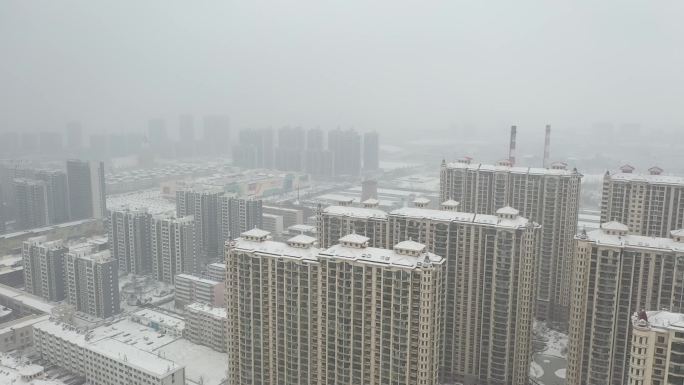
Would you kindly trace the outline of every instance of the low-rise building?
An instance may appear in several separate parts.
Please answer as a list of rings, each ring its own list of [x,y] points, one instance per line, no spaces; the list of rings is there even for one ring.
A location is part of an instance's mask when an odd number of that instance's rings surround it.
[[[186,324],[185,335],[187,339],[194,343],[210,347],[214,350],[221,352],[226,352],[227,347],[226,334],[226,308],[215,307],[201,303],[192,303],[186,307]]]
[[[221,282],[225,282],[226,272],[226,263],[213,263],[208,265],[207,264],[206,274],[207,278],[216,281]]]
[[[47,315],[29,315],[3,324],[0,328],[0,352],[6,352],[18,349],[22,349],[31,346],[33,343],[33,326],[35,323],[43,321],[50,317]]]
[[[210,304],[213,306],[223,306],[223,297],[224,283],[188,274],[180,274],[175,277],[174,283],[175,291],[175,303],[176,307],[183,308],[191,303],[196,302]]]

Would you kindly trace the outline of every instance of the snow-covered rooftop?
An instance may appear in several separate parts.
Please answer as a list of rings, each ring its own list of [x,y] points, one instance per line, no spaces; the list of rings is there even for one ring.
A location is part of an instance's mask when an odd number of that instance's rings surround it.
[[[654,184],[677,185],[684,185],[684,177],[663,175],[640,174],[636,173],[626,173],[620,172],[618,173],[610,174],[610,179],[614,181],[635,182],[640,182]]]
[[[338,239],[340,243],[345,243],[357,245],[363,245],[368,243],[370,239],[370,238],[367,237],[360,234],[352,233],[354,234],[349,234]]]
[[[290,258],[300,260],[304,260],[317,261],[316,256],[319,250],[318,248],[310,247],[309,248],[295,247],[291,246],[286,243],[269,240],[261,241],[261,242],[245,239],[247,238],[239,238],[234,241],[234,249],[251,252],[272,256],[281,256],[285,258]]]
[[[411,240],[406,240],[408,241],[404,241],[397,243],[394,247],[394,249],[398,249],[411,251],[418,252],[422,252],[426,247],[425,245]]]
[[[240,234],[244,237],[248,237],[261,238],[266,237],[270,235],[270,232],[256,228],[254,228]]]
[[[320,258],[339,259],[344,259],[351,260],[363,263],[387,265],[395,267],[412,269],[425,266],[425,264],[440,264],[444,262],[443,258],[432,253],[426,252],[421,252],[415,255],[401,254],[394,250],[370,247],[360,248],[350,247],[340,244],[331,247],[319,254]]]
[[[508,172],[516,174],[543,175],[552,175],[565,176],[580,175],[579,173],[573,170],[569,170],[553,168],[545,168],[523,167],[518,166],[510,167],[503,165],[492,165],[477,163],[454,162],[446,164],[446,167],[452,169],[461,169],[474,170],[498,172]]]
[[[344,216],[357,218],[372,219],[387,219],[387,213],[383,211],[378,209],[357,207],[349,206],[329,206],[324,209],[323,212],[330,215]]]
[[[647,319],[647,323],[640,323],[639,320],[638,314],[635,314],[632,318],[633,323],[635,326],[656,328],[665,329],[684,329],[684,314],[667,311],[646,311]]]
[[[176,275],[176,279],[177,278],[185,279],[197,282],[202,283],[213,285],[217,285],[221,283],[210,279],[204,278],[194,275],[183,273],[181,274]]]
[[[211,315],[211,316],[219,318],[227,318],[227,310],[223,307],[214,307],[208,304],[198,302],[194,302],[186,306],[185,310],[189,312],[197,312]]]
[[[684,251],[684,243],[678,242],[671,238],[662,238],[628,234],[619,234],[613,233],[609,234],[605,228],[587,232],[586,235],[581,235],[577,236],[578,239],[590,241],[600,245],[605,245],[621,247],[627,247],[649,249],[656,249],[681,252]]]
[[[461,222],[482,224],[510,228],[521,228],[528,225],[528,219],[518,216],[512,219],[500,218],[495,215],[476,214],[423,208],[405,207],[390,212],[390,216],[427,219],[437,221]]]
[[[507,206],[497,210],[496,213],[499,215],[506,215],[515,216],[519,215],[519,210],[516,209],[509,206]]]
[[[181,338],[159,349],[158,352],[161,356],[173,361],[180,365],[185,367],[185,379],[187,384],[192,385],[220,385],[225,383],[226,372],[227,354],[218,352],[204,346],[195,344],[185,339]]]
[[[150,309],[141,309],[141,310],[134,312],[132,316],[137,316],[145,319],[151,321],[158,323],[177,330],[182,332],[185,328],[185,320],[178,316],[173,315],[159,311]]]
[[[316,238],[311,237],[304,234],[300,234],[286,240],[288,243],[292,243],[304,245],[312,245],[316,242]]]
[[[619,222],[613,221],[609,222],[608,222],[601,224],[601,228],[608,231],[624,232],[628,232],[629,230],[628,226],[625,225]]]

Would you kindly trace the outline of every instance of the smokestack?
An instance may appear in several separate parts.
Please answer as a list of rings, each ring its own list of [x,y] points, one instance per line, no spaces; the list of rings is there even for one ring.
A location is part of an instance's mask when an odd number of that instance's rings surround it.
[[[516,142],[517,126],[513,125],[512,127],[511,125],[510,141],[509,152],[509,160],[512,166],[516,165],[515,164],[515,158]]]
[[[544,153],[543,158],[543,167],[545,168],[549,168],[550,152],[550,140],[551,126],[546,124],[545,135]]]

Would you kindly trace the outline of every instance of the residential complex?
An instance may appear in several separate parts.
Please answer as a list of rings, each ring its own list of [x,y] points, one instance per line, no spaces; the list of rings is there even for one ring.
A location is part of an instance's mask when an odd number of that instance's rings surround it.
[[[629,362],[629,380],[628,385],[660,385],[684,383],[684,372],[681,367],[684,362],[684,314],[665,311],[641,311],[632,315],[632,329],[631,352]]]
[[[18,178],[14,180],[14,188],[15,196],[17,225],[19,229],[28,229],[45,226],[50,223],[48,207],[48,191],[47,184],[43,181],[22,178]]]
[[[219,260],[222,251],[221,240],[221,209],[220,202],[223,192],[216,189],[190,189],[186,190],[181,190],[176,192],[176,216],[180,218],[187,216],[193,216],[194,220],[194,226],[197,245],[197,257],[202,268],[206,264]]]
[[[572,269],[573,239],[576,234],[579,208],[580,187],[582,175],[576,170],[567,170],[565,163],[556,163],[550,168],[513,167],[509,160],[503,161],[496,166],[473,163],[469,158],[453,163],[442,162],[440,181],[441,202],[452,200],[459,203],[459,211],[483,214],[495,214],[496,210],[508,206],[512,207],[520,211],[520,215],[542,225],[541,234],[541,251],[537,261],[538,291],[536,297],[537,319],[549,321],[553,325],[564,330],[567,326],[570,292],[570,277]]]
[[[657,238],[629,234],[629,226],[616,222],[603,223],[601,229],[582,233],[576,239],[573,291],[570,316],[567,381],[569,385],[619,385],[629,383],[630,344],[632,340],[632,324],[631,315],[645,309],[669,309],[675,312],[684,312],[684,260],[681,255],[684,250],[684,231],[673,231],[668,238]]]
[[[220,226],[219,243],[222,250],[225,242],[231,239],[236,238],[243,232],[256,227],[262,228],[262,201],[258,199],[229,197],[227,196],[222,196],[219,201],[220,211]]]
[[[224,288],[223,282],[202,278],[198,276],[187,274],[179,274],[174,278],[175,298],[176,307],[183,308],[191,303],[198,302],[212,305],[218,307],[223,306],[224,302],[223,294]]]
[[[108,219],[109,241],[112,256],[119,262],[119,269],[125,272],[140,275],[145,275],[152,272],[151,239],[151,228],[152,215],[145,209],[136,209],[125,208],[117,210],[112,210],[108,211]]]
[[[341,205],[339,206],[330,206],[319,210],[317,219],[318,223],[318,242],[320,247],[326,248],[336,244],[340,238],[352,233],[365,236],[369,238],[371,247],[386,248],[389,246],[387,212],[374,208],[356,207],[349,205]]]
[[[633,234],[657,237],[668,237],[670,231],[684,228],[684,178],[662,175],[663,170],[657,167],[652,167],[647,174],[636,174],[632,166],[624,165],[618,173],[606,173],[603,180],[603,188],[601,206],[601,218],[602,222],[616,221],[625,224]]]
[[[76,310],[100,318],[108,318],[120,313],[120,304],[118,270],[118,263],[111,255],[109,250],[97,251],[90,243],[73,247],[71,247],[64,260],[64,275],[66,283],[66,298],[69,303],[75,306]]]
[[[26,292],[33,294],[46,300],[52,302],[57,302],[65,299],[64,264],[64,258],[69,249],[63,245],[62,240],[48,241],[43,236],[39,237],[31,238],[23,243],[22,248],[22,256],[24,268],[24,279]]]
[[[178,218],[168,215],[160,215],[152,218],[151,225],[151,245],[152,273],[156,280],[172,284],[176,275],[183,273],[197,274],[200,270],[200,264],[197,258],[197,248],[193,216]]]
[[[441,341],[439,337],[442,320],[444,259],[426,251],[424,246],[410,241],[398,243],[393,250],[369,247],[369,238],[356,233],[341,237],[338,244],[326,250],[314,248],[315,239],[301,234],[283,243],[270,240],[268,232],[254,229],[244,233],[241,238],[227,245],[227,266],[226,307],[228,314],[228,354],[229,382],[236,384],[316,384],[320,383],[411,384],[437,384]]]
[[[227,315],[225,307],[216,307],[203,303],[196,302],[185,307],[186,313],[186,322],[185,335],[187,339],[194,343],[210,347],[214,350],[221,352],[226,352],[227,347],[226,332],[226,323]]]

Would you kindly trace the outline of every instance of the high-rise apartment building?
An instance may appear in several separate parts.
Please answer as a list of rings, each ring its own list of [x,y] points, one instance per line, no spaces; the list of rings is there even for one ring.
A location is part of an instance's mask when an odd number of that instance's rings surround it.
[[[24,274],[25,290],[30,293],[43,298],[48,301],[55,302],[62,301],[65,297],[64,262],[65,255],[69,249],[63,245],[61,241],[52,241],[48,242],[44,236],[40,237],[31,238],[23,243],[22,248],[22,255],[24,270]]]
[[[265,168],[272,169],[274,166],[274,133],[272,129],[244,129],[239,132],[238,145],[233,147],[233,156],[235,165],[245,168]]]
[[[118,263],[111,255],[109,250],[95,251],[91,245],[87,244],[70,248],[64,259],[66,298],[69,303],[75,306],[78,311],[100,318],[108,318],[120,312],[120,304],[118,270]]]
[[[632,315],[632,330],[631,351],[629,363],[629,380],[628,385],[660,385],[684,383],[684,372],[681,365],[684,361],[684,314],[665,311],[641,311]]]
[[[620,385],[629,383],[630,345],[632,338],[632,314],[645,309],[669,309],[675,312],[684,312],[684,260],[681,255],[684,248],[684,231],[673,231],[669,238],[657,238],[630,234],[626,225],[616,222],[603,223],[601,229],[583,233],[577,236],[573,276],[573,289],[570,316],[567,380],[568,385]]]
[[[220,199],[220,237],[219,244],[222,249],[226,241],[237,237],[242,233],[250,229],[257,228],[261,228],[263,223],[263,216],[262,200],[250,198],[241,198],[222,196]]]
[[[179,218],[168,216],[158,216],[151,219],[151,245],[152,273],[156,280],[172,284],[175,276],[182,273],[197,274],[200,268],[196,255],[197,255],[194,224],[194,217],[190,216]]]
[[[363,139],[363,169],[366,171],[374,171],[379,169],[379,137],[377,132],[369,132],[364,134]]]
[[[109,245],[111,250],[111,254],[118,262],[121,271],[138,275],[145,275],[152,272],[151,238],[152,224],[152,215],[145,209],[137,209],[124,208],[116,210],[109,210],[108,215]]]
[[[267,231],[251,230],[227,246],[227,281],[226,291],[228,331],[228,380],[234,384],[357,384],[437,384],[441,340],[439,336],[442,320],[444,259],[425,251],[425,246],[410,241],[398,243],[392,250],[369,247],[369,239],[356,233],[342,238],[339,244],[323,251],[313,247],[315,239],[301,234],[284,243],[270,241]]]
[[[684,228],[684,178],[662,175],[663,170],[657,167],[652,167],[647,174],[636,174],[633,167],[626,165],[621,168],[619,173],[606,173],[603,180],[603,189],[601,205],[601,222],[617,221],[628,226],[630,233],[655,237],[667,237],[670,231]]]
[[[355,130],[345,130],[337,129],[328,132],[328,149],[333,153],[333,162],[334,174],[337,176],[359,176],[361,169],[361,137]]]
[[[203,150],[208,150],[210,154],[219,155],[224,155],[230,153],[231,147],[230,120],[228,116],[222,115],[209,115],[204,117],[203,148]]]
[[[67,177],[69,200],[70,216],[71,220],[75,220],[91,218],[104,218],[106,214],[105,183],[104,162],[91,162],[76,160],[68,160],[66,165],[67,169]]]
[[[305,138],[306,140],[305,131],[299,127],[284,127],[278,130],[278,145],[275,151],[275,167],[280,170],[287,171],[302,171],[304,162]]]
[[[67,124],[66,129],[66,149],[70,151],[77,151],[81,149],[83,145],[83,132],[82,127],[80,122],[75,121]]]
[[[15,213],[17,221],[17,227],[20,229],[28,229],[45,226],[49,224],[48,199],[48,189],[47,184],[43,181],[22,178],[14,179],[15,201]]]
[[[549,321],[550,325],[563,329],[567,328],[568,313],[570,297],[570,274],[572,270],[573,239],[576,234],[579,209],[579,201],[582,175],[576,170],[567,170],[564,163],[555,163],[551,169],[540,168],[512,167],[509,161],[504,161],[495,166],[476,164],[467,159],[454,163],[442,162],[440,181],[441,202],[451,200],[459,202],[459,211],[483,214],[495,214],[498,209],[509,206],[520,211],[520,215],[542,225],[541,236],[541,254],[537,260],[538,265],[537,319]]]
[[[147,135],[150,147],[154,151],[158,154],[165,153],[167,149],[169,144],[169,140],[166,128],[166,122],[162,119],[153,119],[148,122],[148,135]]]
[[[441,338],[443,342],[441,369],[443,378],[460,380],[465,383],[510,384],[527,385],[531,353],[531,334],[535,304],[536,272],[540,226],[520,216],[517,210],[507,207],[497,210],[496,216],[420,208],[404,208],[392,211],[388,216],[390,244],[403,239],[410,239],[425,245],[428,251],[444,256],[446,262],[445,313]]]
[[[69,221],[69,202],[67,180],[67,176],[65,172],[48,170],[40,170],[35,173],[36,179],[44,181],[47,188],[47,197],[48,221],[51,224],[57,224]]]
[[[179,116],[179,137],[178,135],[179,140],[177,148],[177,155],[184,156],[190,156],[194,155],[195,137],[194,116],[187,114]]]
[[[319,246],[323,248],[331,247],[337,243],[340,238],[350,234],[356,234],[365,236],[370,239],[370,247],[387,248],[389,244],[387,213],[381,210],[372,208],[363,208],[351,206],[330,206],[319,210],[317,217],[318,225],[318,238]]]
[[[201,270],[208,263],[214,262],[221,259],[222,249],[221,243],[222,225],[221,198],[224,192],[220,190],[202,189],[189,189],[187,190],[181,190],[176,192],[176,216],[180,218],[187,216],[193,216],[194,220],[194,225],[195,237],[197,244],[197,259]]]

